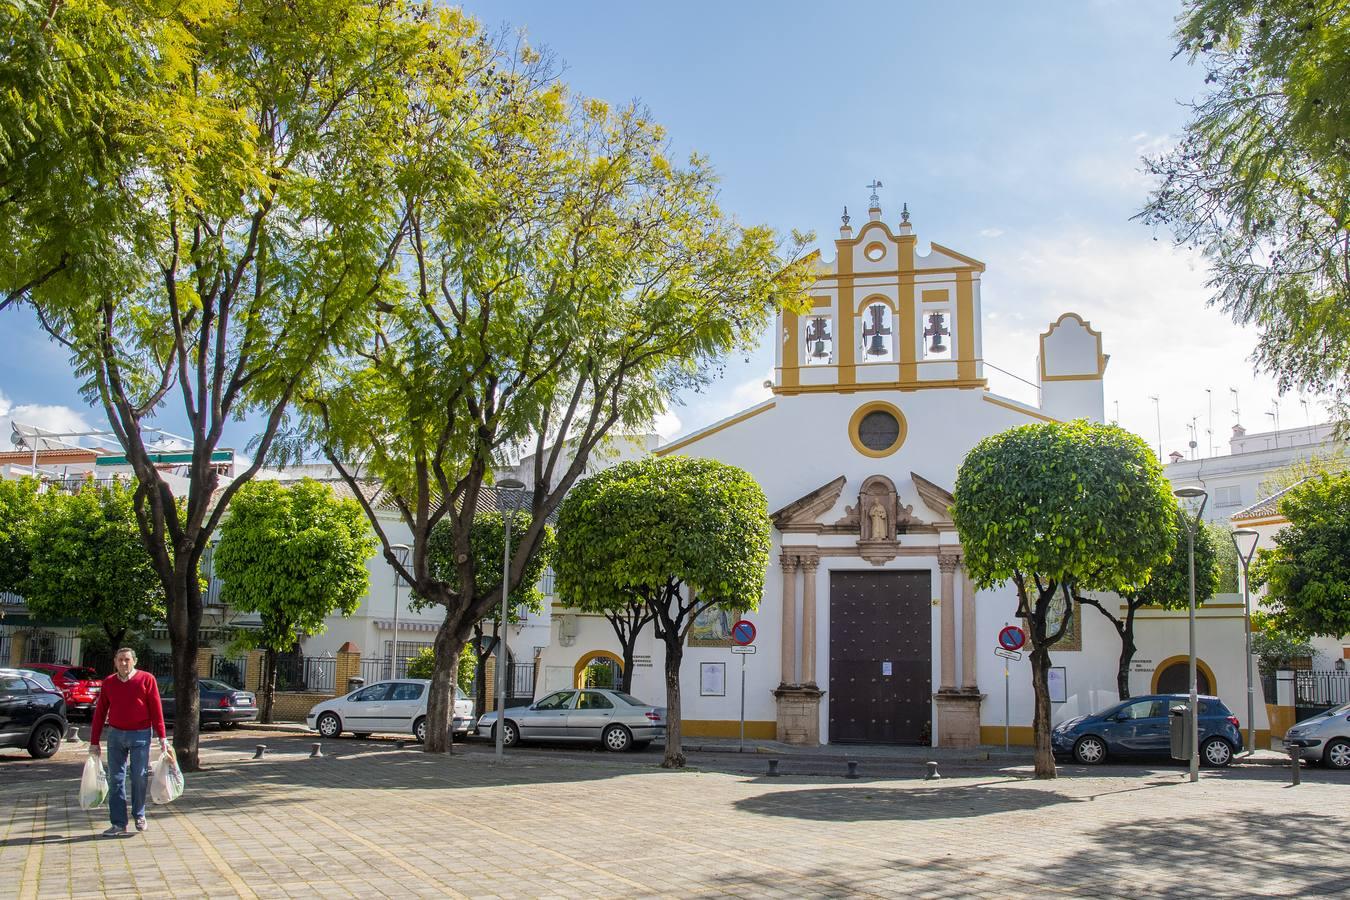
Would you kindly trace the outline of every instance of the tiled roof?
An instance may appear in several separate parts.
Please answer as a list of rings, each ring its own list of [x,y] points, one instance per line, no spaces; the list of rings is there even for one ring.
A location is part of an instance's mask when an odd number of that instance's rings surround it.
[[[1279,499],[1292,488],[1302,483],[1302,480],[1279,491],[1236,513],[1230,517],[1230,521],[1236,522],[1271,518],[1280,516],[1278,508]]]
[[[398,508],[383,490],[380,482],[370,481],[357,482],[368,503],[378,512],[398,513]],[[494,487],[484,485],[479,492],[476,505],[478,512],[493,512],[498,510],[498,490]],[[329,486],[336,496],[346,499],[356,499],[351,485],[341,479],[311,479]],[[284,479],[280,482],[287,485],[296,483],[301,479]],[[557,510],[548,518],[551,523],[556,522]]]
[[[58,449],[40,449],[37,453],[38,462],[64,460],[71,460],[92,461],[106,452],[102,450],[90,448],[62,448]],[[29,450],[15,450],[13,451],[0,451],[0,463],[18,462],[23,463],[31,463],[33,458],[33,452]]]

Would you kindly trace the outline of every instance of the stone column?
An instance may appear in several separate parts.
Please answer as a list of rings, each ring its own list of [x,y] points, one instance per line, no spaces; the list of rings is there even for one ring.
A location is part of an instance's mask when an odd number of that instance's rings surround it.
[[[799,557],[803,575],[802,649],[801,683],[805,685],[816,686],[816,656],[817,650],[816,627],[816,580],[819,558],[813,555]]]
[[[954,587],[954,574],[960,559],[959,555],[950,553],[940,553],[938,558],[941,576],[941,628],[940,691],[945,692],[955,691],[956,686],[956,633]]]
[[[978,694],[978,685],[976,663],[976,624],[976,591],[968,572],[963,567],[962,572],[962,690]]]
[[[796,673],[797,666],[796,639],[796,598],[795,594],[796,576],[799,560],[796,555],[784,552],[779,556],[783,575],[782,615],[781,620],[781,684],[792,685],[798,684]]]

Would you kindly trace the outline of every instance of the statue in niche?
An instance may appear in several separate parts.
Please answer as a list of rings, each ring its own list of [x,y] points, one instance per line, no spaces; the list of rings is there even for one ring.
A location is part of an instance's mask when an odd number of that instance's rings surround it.
[[[869,528],[867,538],[873,540],[883,540],[889,537],[889,531],[887,525],[887,515],[880,501],[874,499],[868,511]]]

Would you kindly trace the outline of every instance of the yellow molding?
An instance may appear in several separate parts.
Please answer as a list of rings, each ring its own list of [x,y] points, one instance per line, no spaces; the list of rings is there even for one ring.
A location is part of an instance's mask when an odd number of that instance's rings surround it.
[[[874,241],[866,246],[863,251],[864,258],[871,262],[875,262],[885,257],[886,249],[884,244],[878,241]],[[874,260],[872,254],[874,250],[880,251]]]
[[[957,334],[952,337],[958,341],[955,356],[958,363],[957,373],[960,380],[967,380],[976,378],[975,341],[975,310],[973,286],[973,276],[969,273],[962,273],[957,276],[956,288],[957,302]]]
[[[574,666],[573,686],[578,689],[585,687],[583,683],[586,667],[596,659],[609,659],[615,662],[620,672],[622,672],[623,666],[622,658],[613,652],[606,650],[595,650],[582,655]]]
[[[1254,525],[1252,526],[1266,525],[1287,524],[1287,517],[1280,515],[1251,518],[1243,518],[1235,516],[1229,520],[1235,523],[1241,522],[1244,525]]]
[[[996,398],[986,394],[983,398],[984,401],[1003,408],[1026,415],[1026,416],[1048,422],[1058,422],[1059,420],[1044,414],[1023,407],[1019,405]]]
[[[861,272],[831,273],[821,275],[815,284],[816,287],[831,286],[826,283],[844,280],[849,281],[880,278],[893,278],[905,275],[917,277],[931,275],[953,275],[964,273],[978,272],[982,270],[972,266],[949,267],[880,269]],[[901,246],[902,256],[905,248]]]
[[[911,392],[923,390],[944,389],[959,389],[964,390],[987,389],[988,383],[986,379],[963,381],[959,379],[947,379],[928,381],[917,380],[906,382],[856,382],[843,383],[841,373],[841,384],[831,384],[787,386],[776,386],[773,390],[774,394],[789,396],[814,393],[830,393],[849,394],[884,390],[889,391]],[[874,364],[896,366],[894,362]],[[1026,412],[1018,407],[1009,407],[1021,412]],[[825,369],[830,367],[820,366],[812,368]]]
[[[945,287],[940,289],[926,289],[921,291],[921,303],[944,303],[948,301],[951,292]]]
[[[813,308],[829,308],[833,303],[833,299],[829,296],[816,295],[812,297],[812,302]]]
[[[739,737],[741,724],[739,720],[711,720],[681,719],[681,729],[683,736],[696,737],[720,737],[724,738]],[[746,720],[745,725],[745,737],[761,740],[775,740],[777,736],[777,723],[773,721],[760,721]]]
[[[882,400],[875,400],[863,404],[853,413],[848,426],[848,436],[856,450],[863,455],[873,458],[883,458],[896,452],[905,442],[907,435],[907,422],[902,412],[894,405]],[[896,418],[899,428],[896,440],[890,447],[880,451],[871,449],[862,443],[858,434],[858,429],[863,418],[870,413],[883,410]]]
[[[1077,313],[1067,311],[1051,324],[1045,333],[1039,335],[1040,367],[1040,377],[1042,382],[1055,381],[1101,380],[1107,366],[1107,357],[1103,354],[1102,347],[1101,333],[1092,328],[1089,322]],[[1093,375],[1047,375],[1045,341],[1067,318],[1074,318],[1096,341],[1098,371]]]
[[[986,270],[986,264],[972,257],[967,256],[935,242],[930,242],[931,247],[934,251],[938,251],[946,255],[957,259],[969,265],[970,267],[982,272]]]
[[[1019,726],[1008,727],[1009,744],[1019,746],[1034,746],[1034,738],[1032,726]],[[984,745],[1003,745],[1005,730],[1003,725],[982,725],[980,727],[980,743]]]
[[[1156,665],[1151,677],[1150,694],[1158,694],[1158,683],[1162,672],[1167,668],[1180,662],[1188,662],[1190,656],[1183,654],[1166,658]],[[1211,691],[1217,691],[1219,683],[1213,671],[1207,663],[1197,657],[1197,669],[1207,677]]]
[[[655,450],[654,455],[663,456],[688,446],[702,439],[774,408],[776,404],[771,400],[764,404],[705,428],[670,444]]]

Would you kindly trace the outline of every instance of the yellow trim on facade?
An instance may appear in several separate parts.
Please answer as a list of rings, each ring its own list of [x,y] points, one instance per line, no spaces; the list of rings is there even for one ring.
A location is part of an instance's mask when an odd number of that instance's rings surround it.
[[[956,379],[943,379],[928,381],[916,380],[909,382],[862,382],[843,385],[830,384],[786,386],[776,386],[772,391],[777,395],[794,395],[816,393],[836,393],[845,394],[860,393],[884,390],[889,391],[911,392],[935,389],[987,389],[988,383],[986,379],[963,381]],[[877,363],[872,365],[896,365],[893,363]],[[827,369],[827,365],[812,368]]]
[[[1023,407],[991,396],[987,394],[983,398],[984,401],[1003,408],[1026,415],[1026,416],[1048,422],[1058,422],[1059,420],[1041,413]]]
[[[681,719],[681,729],[683,736],[696,737],[711,737],[730,738],[739,737],[741,724],[739,720],[711,720]],[[777,722],[746,720],[745,725],[745,737],[760,740],[775,740],[777,736]]]
[[[584,688],[584,674],[587,666],[592,662],[598,659],[609,659],[614,661],[622,673],[623,666],[622,658],[609,650],[594,650],[583,655],[574,666],[573,686],[578,689]]]
[[[856,304],[855,314],[860,315],[866,311],[869,307],[877,303],[884,305],[891,311],[893,315],[897,314],[897,303],[892,298],[880,293],[870,293],[862,300]]]
[[[907,437],[907,422],[902,412],[891,403],[880,400],[874,400],[863,404],[856,410],[850,420],[848,427],[849,438],[856,450],[863,455],[873,458],[882,458],[893,454],[904,444]],[[894,416],[899,426],[899,430],[896,441],[888,448],[879,451],[869,448],[860,441],[858,429],[863,418],[873,411],[884,411]]]
[[[1281,515],[1276,515],[1257,518],[1242,518],[1234,517],[1230,521],[1248,526],[1274,525],[1279,524],[1287,524],[1287,518]]]
[[[873,241],[866,246],[863,250],[864,258],[871,262],[877,262],[884,258],[886,252],[886,248],[884,244],[878,241]],[[873,251],[878,251],[874,258]]]
[[[919,330],[915,299],[915,281],[912,273],[902,273],[899,278],[898,291],[898,303],[899,309],[897,317],[896,337],[900,367],[899,378],[902,384],[918,382],[917,355],[917,345],[919,337]]]
[[[836,379],[839,384],[852,384],[856,381],[855,360],[856,337],[855,332],[856,314],[854,309],[853,262],[851,243],[841,240],[836,242],[836,281],[838,318],[836,340],[838,367]],[[846,252],[843,248],[846,243],[850,247]]]
[[[1154,694],[1158,693],[1158,683],[1162,672],[1167,668],[1179,662],[1184,663],[1188,662],[1190,656],[1182,654],[1166,658],[1157,664],[1151,676],[1151,682],[1150,693]],[[1208,680],[1211,690],[1216,692],[1219,684],[1212,669],[1201,659],[1197,657],[1197,669],[1205,675]]]
[[[823,296],[817,295],[812,297],[812,303],[813,309],[827,308],[832,306],[833,302],[833,298],[827,295]]]
[[[1094,380],[1101,380],[1106,369],[1107,359],[1102,350],[1102,334],[1091,327],[1090,323],[1077,313],[1065,312],[1046,331],[1039,336],[1039,354],[1040,377],[1042,382]],[[1060,375],[1047,375],[1045,341],[1067,318],[1074,318],[1096,341],[1097,370],[1096,374]]]
[[[801,327],[799,316],[793,311],[786,309],[782,311],[782,320],[784,332],[784,338],[782,348],[782,365],[780,373],[780,380],[785,384],[796,385],[799,381],[799,371],[801,364],[801,356],[799,332]]]
[[[939,289],[926,289],[921,291],[921,303],[944,303],[948,301],[950,293],[947,288]]]
[[[975,309],[972,273],[958,273],[956,284],[957,306],[957,349],[956,358],[958,363],[957,370],[958,379],[967,380],[976,378],[975,331]]]
[[[1022,746],[1034,746],[1034,735],[1032,726],[1018,726],[1008,727],[1009,745]],[[1003,725],[990,725],[980,724],[980,743],[984,745],[1002,745],[1004,741],[1005,729]]]
[[[958,252],[935,242],[930,242],[932,249],[954,258],[966,264],[977,271],[984,272],[987,264],[974,258]]]
[[[655,456],[664,456],[690,445],[702,439],[774,408],[776,404],[769,400],[765,404],[715,424],[653,451]]]

